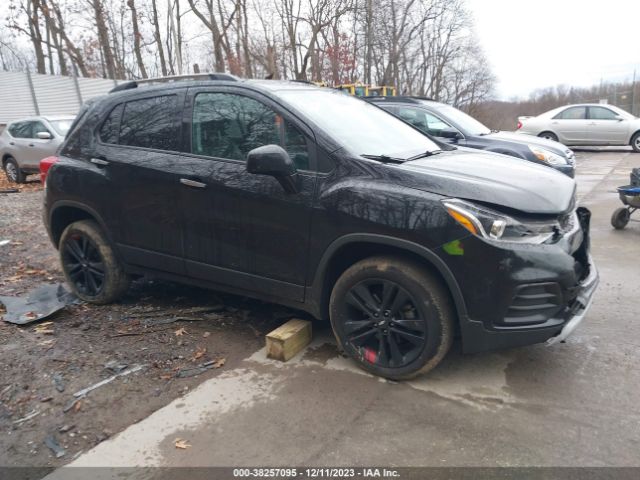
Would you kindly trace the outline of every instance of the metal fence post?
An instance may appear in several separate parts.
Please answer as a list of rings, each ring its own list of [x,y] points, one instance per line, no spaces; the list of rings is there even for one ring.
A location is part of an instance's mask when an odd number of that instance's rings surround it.
[[[79,103],[79,107],[82,107],[83,103],[83,99],[81,93],[77,76],[77,70],[75,66],[76,65],[73,65],[72,72],[72,76],[75,88],[75,89]]]
[[[40,112],[37,100],[35,91],[30,72],[28,70],[26,71],[27,79],[28,83],[31,94],[32,100],[36,113],[37,116],[39,116]]]

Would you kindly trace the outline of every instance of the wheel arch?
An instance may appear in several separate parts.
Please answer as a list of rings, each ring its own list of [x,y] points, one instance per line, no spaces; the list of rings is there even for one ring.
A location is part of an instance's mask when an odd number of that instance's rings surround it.
[[[317,267],[311,288],[311,301],[314,311],[320,319],[328,319],[328,309],[329,299],[334,284],[337,279],[345,270],[358,261],[377,255],[399,255],[415,260],[442,280],[444,285],[450,293],[456,312],[458,323],[467,316],[466,306],[459,286],[453,274],[443,260],[430,250],[423,246],[410,241],[382,235],[372,234],[349,234],[334,241],[325,251]]]
[[[636,135],[640,134],[640,128],[633,132],[629,138],[629,142],[627,143],[631,144],[633,140],[633,139]]]
[[[2,167],[4,167],[6,163],[6,161],[10,158],[15,158],[9,153],[5,153],[2,157]]]
[[[86,205],[77,202],[69,201],[59,201],[54,204],[49,213],[48,218],[49,232],[51,240],[57,249],[62,234],[65,228],[72,223],[82,220],[93,220],[97,222],[107,237],[110,237],[110,233],[105,224],[101,216],[92,208]]]

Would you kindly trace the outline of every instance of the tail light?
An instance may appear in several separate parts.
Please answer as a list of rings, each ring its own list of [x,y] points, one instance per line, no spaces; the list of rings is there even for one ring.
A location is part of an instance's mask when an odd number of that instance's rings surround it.
[[[518,121],[517,124],[517,128],[515,129],[519,129],[522,128],[522,124],[521,121]]]
[[[44,185],[46,178],[48,172],[51,166],[58,161],[58,156],[50,156],[41,160],[39,166],[41,183]]]

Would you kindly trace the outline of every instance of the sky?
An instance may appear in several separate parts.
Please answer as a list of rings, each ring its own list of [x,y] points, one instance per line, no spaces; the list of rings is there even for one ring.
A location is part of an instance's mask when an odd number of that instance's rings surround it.
[[[640,0],[466,0],[474,16],[477,36],[498,80],[497,93],[498,98],[526,97],[535,89],[562,84],[578,86],[591,86],[603,80],[631,80],[636,69],[636,79],[640,82]]]

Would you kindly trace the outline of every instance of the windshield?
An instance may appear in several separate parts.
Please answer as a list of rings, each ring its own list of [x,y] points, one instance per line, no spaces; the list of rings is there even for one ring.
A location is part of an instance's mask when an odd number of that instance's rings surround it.
[[[284,90],[275,93],[304,114],[354,155],[372,155],[406,159],[420,153],[440,150],[439,146],[423,134],[379,108],[364,101],[337,91],[327,89],[311,90]]]
[[[438,110],[451,120],[451,122],[457,124],[458,128],[468,135],[485,135],[492,132],[490,129],[469,115],[453,107],[444,104],[442,105],[438,105]]]
[[[62,136],[65,136],[68,131],[73,123],[73,119],[66,119],[62,120],[53,120],[49,122],[56,131],[56,132]]]

